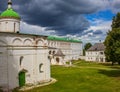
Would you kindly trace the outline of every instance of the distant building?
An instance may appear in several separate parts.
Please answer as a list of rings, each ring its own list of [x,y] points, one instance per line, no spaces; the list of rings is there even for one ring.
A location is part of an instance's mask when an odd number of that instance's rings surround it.
[[[85,60],[88,61],[94,61],[101,62],[105,62],[105,54],[104,53],[105,47],[103,43],[97,43],[95,44],[86,51],[86,53]]]
[[[82,42],[82,41],[68,38],[64,38],[52,36],[48,36],[48,43],[49,49],[49,53],[51,57],[50,56],[51,64],[57,65],[55,64],[60,65],[62,65],[66,63],[66,62],[75,59],[73,60],[78,60],[83,53]]]

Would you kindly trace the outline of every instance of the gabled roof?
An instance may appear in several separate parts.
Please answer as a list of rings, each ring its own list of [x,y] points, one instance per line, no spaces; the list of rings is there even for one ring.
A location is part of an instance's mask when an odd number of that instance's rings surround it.
[[[54,56],[65,56],[61,50],[59,48],[57,52]]]
[[[86,51],[104,51],[105,49],[105,47],[103,43],[96,43]]]

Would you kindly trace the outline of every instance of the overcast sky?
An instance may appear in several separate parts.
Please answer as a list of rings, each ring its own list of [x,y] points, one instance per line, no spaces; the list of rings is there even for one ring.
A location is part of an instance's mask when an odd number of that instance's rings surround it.
[[[12,0],[13,4],[13,9],[19,13],[21,17],[22,20],[21,25],[21,32],[29,33],[33,34],[50,35],[64,36],[76,38],[80,39],[85,43],[90,42],[92,43],[99,42],[99,40],[105,41],[104,40],[106,36],[106,32],[110,29],[111,29],[111,24],[113,16],[119,11],[120,11],[120,0]],[[0,12],[4,11],[7,7],[7,0],[0,0]]]

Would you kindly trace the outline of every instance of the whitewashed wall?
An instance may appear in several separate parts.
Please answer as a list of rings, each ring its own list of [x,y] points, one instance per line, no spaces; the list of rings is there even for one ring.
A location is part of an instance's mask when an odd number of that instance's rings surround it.
[[[48,57],[48,53],[47,42],[46,37],[39,36],[25,35],[16,34],[0,33],[0,67],[0,86],[5,86],[9,88],[10,89],[12,89],[19,86],[19,72],[23,69],[27,70],[26,77],[26,84],[29,83],[36,84],[40,82],[46,82],[50,81],[50,63]],[[39,70],[39,66],[41,63],[43,64],[41,68],[43,72],[40,72]],[[23,57],[21,65],[20,64],[20,57]],[[4,73],[2,76],[1,74],[4,72]]]
[[[105,62],[105,56],[104,51],[90,51],[86,51],[86,59],[84,60],[88,61],[92,61]],[[102,58],[103,60],[104,61],[101,60]],[[100,53],[102,52],[103,54]]]
[[[20,29],[20,20],[18,19],[10,19],[4,18],[6,19],[0,19],[0,32],[14,32],[15,33],[19,31]]]

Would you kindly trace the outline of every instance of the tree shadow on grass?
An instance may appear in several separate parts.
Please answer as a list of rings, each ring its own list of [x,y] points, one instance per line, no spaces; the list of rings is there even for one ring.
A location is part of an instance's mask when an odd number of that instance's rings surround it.
[[[99,72],[100,73],[105,75],[109,77],[120,77],[120,70],[106,70],[100,69]]]

